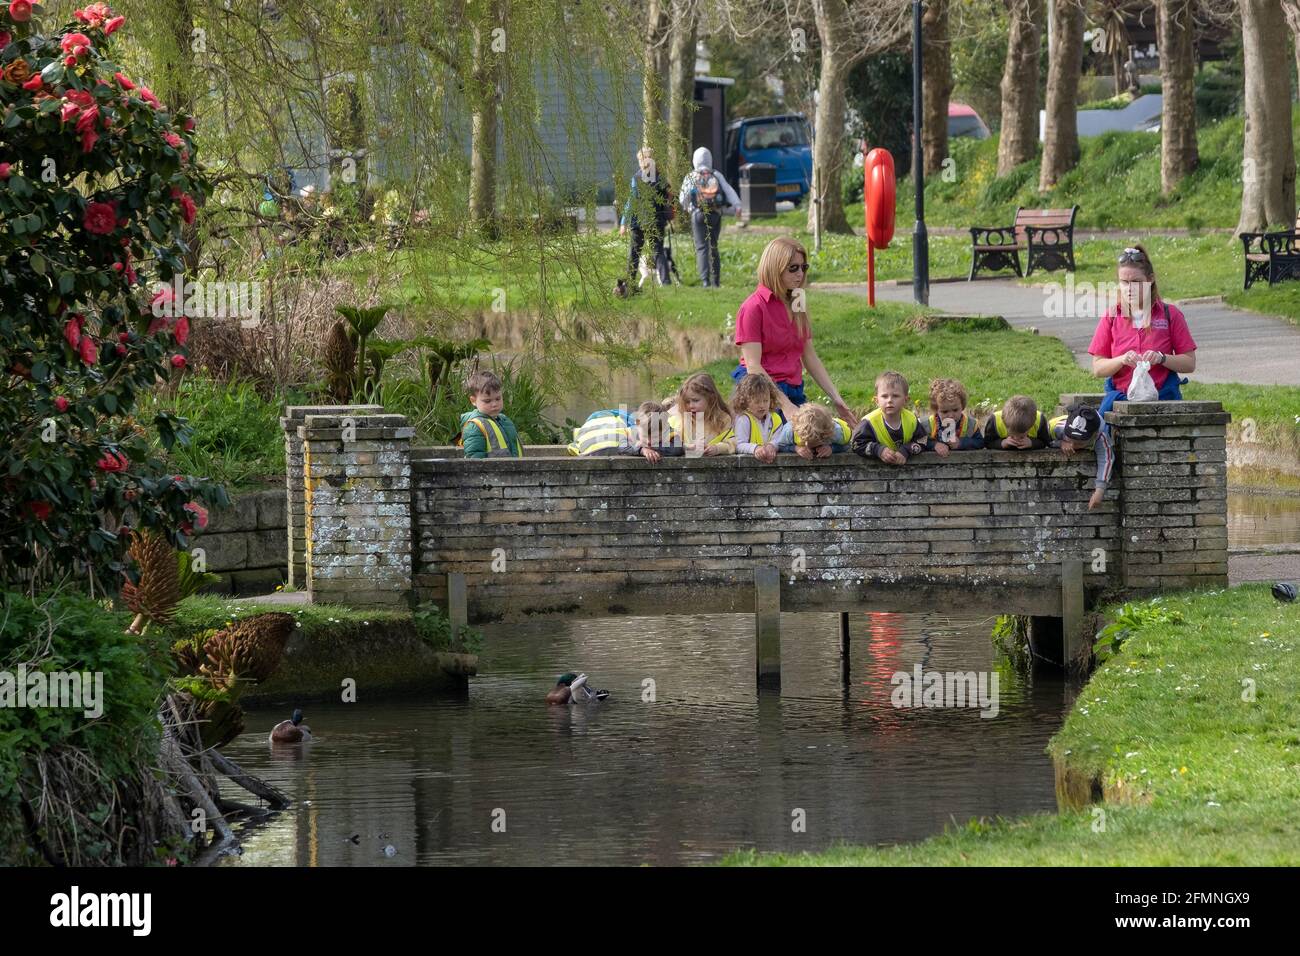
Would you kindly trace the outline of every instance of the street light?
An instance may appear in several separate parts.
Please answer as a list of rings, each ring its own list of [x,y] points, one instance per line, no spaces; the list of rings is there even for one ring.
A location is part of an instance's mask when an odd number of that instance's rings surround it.
[[[919,304],[928,306],[929,290],[928,236],[924,220],[924,163],[922,137],[923,108],[922,101],[922,9],[921,0],[913,0],[913,60],[914,128],[913,160],[916,220],[914,227],[914,299]]]

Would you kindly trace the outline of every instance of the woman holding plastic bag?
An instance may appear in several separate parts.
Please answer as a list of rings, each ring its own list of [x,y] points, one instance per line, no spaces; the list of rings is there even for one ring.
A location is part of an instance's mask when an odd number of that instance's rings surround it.
[[[1116,401],[1182,400],[1180,374],[1194,372],[1196,346],[1181,310],[1160,298],[1150,257],[1142,246],[1138,245],[1123,250],[1118,260],[1118,302],[1101,317],[1088,350],[1092,357],[1092,374],[1105,379],[1105,395],[1099,411],[1104,415]]]

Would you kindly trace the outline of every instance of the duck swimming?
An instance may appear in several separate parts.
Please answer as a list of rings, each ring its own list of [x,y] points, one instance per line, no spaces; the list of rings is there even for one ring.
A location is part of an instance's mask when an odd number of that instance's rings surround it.
[[[611,693],[607,690],[592,690],[587,685],[588,678],[586,674],[578,674],[570,672],[562,675],[558,678],[555,688],[547,694],[547,700],[548,704],[563,704],[586,703],[594,700],[599,701],[605,700]]]
[[[275,726],[269,736],[269,742],[274,743],[296,743],[312,740],[312,735],[309,727],[302,723],[303,715],[301,709],[294,709],[291,719],[282,721]]]

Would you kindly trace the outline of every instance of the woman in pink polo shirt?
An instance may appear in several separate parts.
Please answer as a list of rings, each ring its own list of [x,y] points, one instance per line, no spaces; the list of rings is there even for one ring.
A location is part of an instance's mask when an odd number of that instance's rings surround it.
[[[812,332],[803,295],[795,292],[804,288],[808,267],[806,250],[797,241],[783,237],[772,240],[763,251],[758,268],[758,286],[742,305],[736,315],[735,342],[741,352],[741,360],[731,375],[736,382],[750,372],[767,374],[794,407],[806,403],[803,372],[805,368],[832,401],[838,415],[854,428],[858,421],[836,390],[812,343]]]
[[[1182,400],[1180,373],[1192,373],[1196,368],[1195,344],[1181,310],[1159,298],[1151,257],[1141,245],[1123,250],[1118,260],[1118,278],[1120,293],[1117,304],[1101,317],[1088,350],[1093,357],[1092,368],[1094,376],[1105,378],[1105,396],[1099,410],[1104,414],[1115,402],[1126,400],[1126,391],[1138,361],[1149,361],[1152,381],[1158,391],[1159,400]]]

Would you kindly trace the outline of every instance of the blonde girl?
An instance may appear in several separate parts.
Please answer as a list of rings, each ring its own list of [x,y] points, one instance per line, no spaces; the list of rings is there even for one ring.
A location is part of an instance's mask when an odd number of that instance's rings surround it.
[[[771,441],[771,436],[782,425],[784,420],[779,410],[782,394],[765,374],[751,374],[742,378],[733,393],[730,404],[734,415],[734,429],[737,454],[751,454],[759,460],[769,464],[776,459],[777,447]]]
[[[736,453],[732,412],[720,393],[712,377],[706,373],[698,373],[686,379],[676,395],[672,423],[674,428],[681,437],[689,453],[692,447],[700,449],[700,453],[707,456]]]

